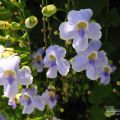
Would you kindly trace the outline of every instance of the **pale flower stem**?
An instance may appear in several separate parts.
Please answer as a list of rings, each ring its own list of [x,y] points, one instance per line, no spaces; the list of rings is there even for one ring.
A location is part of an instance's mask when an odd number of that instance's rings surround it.
[[[48,37],[50,41],[51,46],[53,43],[52,39],[51,38],[52,34],[51,30],[52,32],[52,27],[50,23],[49,18],[47,18],[48,27],[49,33],[48,32]],[[46,5],[48,5],[48,1],[46,0]]]

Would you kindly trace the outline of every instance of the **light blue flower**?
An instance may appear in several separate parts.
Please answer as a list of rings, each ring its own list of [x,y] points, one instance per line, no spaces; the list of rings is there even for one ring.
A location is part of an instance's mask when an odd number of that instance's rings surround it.
[[[45,102],[42,100],[41,96],[37,95],[37,89],[35,88],[26,88],[22,90],[22,96],[20,98],[20,102],[24,107],[22,113],[23,114],[31,114],[34,110],[36,108],[40,110],[41,111],[43,111],[45,106]]]
[[[44,59],[44,67],[45,67],[49,68],[47,72],[47,74],[46,72],[48,78],[56,78],[57,76],[57,70],[62,76],[66,76],[69,71],[70,66],[69,62],[65,59],[64,58],[66,54],[66,52],[65,48],[61,47],[57,45],[55,45],[48,47],[46,50],[46,55]]]
[[[66,40],[73,39],[73,43],[72,45],[75,50],[80,51],[85,51],[83,50],[87,49],[88,45],[88,39],[97,40],[99,40],[101,37],[101,30],[100,32],[101,27],[98,23],[91,21],[93,22],[90,22],[91,16],[92,18],[93,13],[91,9],[82,9],[79,11],[71,10],[68,14],[67,18],[68,20],[67,22],[63,22],[60,26],[59,28],[60,34],[60,38],[64,40]]]
[[[31,114],[34,110],[36,108],[41,111],[42,111],[44,110],[46,105],[51,109],[56,105],[57,101],[55,94],[55,93],[54,91],[50,91],[46,90],[41,96],[39,95],[37,95],[37,89],[35,88],[26,88],[22,90],[22,97],[21,95],[19,102],[20,100],[20,102],[24,107],[22,113],[23,114]]]
[[[14,56],[14,55],[7,58],[4,58],[0,59],[0,85],[3,85],[4,87],[4,95],[10,98],[13,97],[15,97],[16,93],[17,95],[18,89],[18,84],[23,85],[30,85],[32,83],[33,77],[32,77],[30,68],[28,66],[24,66],[20,69],[19,67],[20,59],[18,56]]]
[[[89,49],[87,49],[83,52],[78,52],[78,55],[77,55],[73,58],[71,63],[72,65],[73,70],[77,71],[75,72],[80,72],[84,70],[86,70],[86,75],[89,79],[94,80],[98,79],[99,77],[98,70],[102,68],[102,67],[108,63],[108,58],[107,60],[106,53],[103,51],[97,51],[99,50],[101,46],[101,42],[99,41],[95,41],[91,40],[89,45],[88,48]]]
[[[108,64],[106,65],[105,65],[102,67],[103,68],[99,70],[100,82],[101,83],[105,85],[109,84],[110,82],[110,74],[115,71],[116,67],[114,66],[112,66]]]
[[[43,48],[39,48],[36,53],[35,52],[32,56],[33,60],[33,64],[32,67],[38,70],[36,71],[38,72],[42,72],[43,70],[43,63],[44,65],[43,61],[43,57],[42,56],[44,52],[44,49]]]
[[[41,96],[42,100],[46,103],[44,104],[47,105],[51,110],[55,105],[56,107],[57,101],[57,97],[56,99],[55,91],[49,90],[49,89],[45,91]]]

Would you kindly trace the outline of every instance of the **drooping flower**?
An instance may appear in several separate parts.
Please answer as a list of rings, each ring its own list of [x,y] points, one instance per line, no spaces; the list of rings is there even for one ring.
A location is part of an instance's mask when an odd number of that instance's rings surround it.
[[[102,68],[102,67],[108,63],[108,58],[107,60],[106,54],[105,52],[101,50],[102,51],[97,51],[99,50],[101,46],[101,42],[99,41],[95,41],[91,40],[89,45],[88,48],[89,49],[87,49],[83,52],[79,52],[78,55],[77,55],[73,58],[71,63],[72,65],[73,70],[77,71],[75,72],[80,72],[84,70],[86,70],[86,75],[89,79],[94,80],[98,79],[99,77],[98,70]]]
[[[101,30],[100,32],[101,26],[97,23],[92,21],[92,23],[90,20],[93,14],[93,11],[90,9],[82,9],[79,11],[71,10],[68,14],[67,18],[68,20],[67,22],[63,22],[60,26],[59,28],[60,34],[61,39],[66,40],[73,39],[73,43],[72,45],[75,50],[80,51],[85,51],[83,50],[87,49],[88,45],[88,39],[97,40],[99,40],[101,37]]]
[[[42,72],[43,70],[43,66],[44,64],[42,54],[43,56],[44,50],[43,48],[39,48],[36,53],[35,52],[32,56],[33,60],[33,64],[32,67],[38,70],[36,71],[38,72]]]
[[[53,45],[53,46],[48,47],[46,51],[46,55],[44,59],[44,66],[49,68],[47,72],[47,77],[50,78],[56,78],[57,76],[57,70],[61,75],[66,76],[69,71],[70,66],[69,62],[65,59],[64,58],[66,54],[66,50],[64,48],[57,45]]]
[[[56,106],[57,102],[57,98],[54,90],[52,89],[47,89],[41,96],[41,97],[45,104],[46,105],[51,109],[55,106]]]
[[[31,114],[34,110],[36,108],[40,110],[41,111],[43,111],[45,106],[44,102],[41,98],[41,96],[37,95],[37,89],[33,87],[31,88],[26,88],[22,90],[22,96],[20,98],[20,102],[24,107],[22,113],[23,114]]]
[[[18,56],[14,56],[14,55],[7,58],[4,58],[0,59],[0,85],[3,85],[4,87],[4,95],[10,98],[13,97],[15,97],[16,93],[17,95],[18,89],[18,84],[23,85],[30,85],[32,83],[33,77],[32,77],[30,68],[28,66],[24,66],[20,69],[19,67],[20,59]]]
[[[101,83],[105,85],[109,84],[110,82],[110,74],[114,72],[116,68],[115,66],[112,66],[108,64],[106,65],[105,65],[99,70],[100,82]]]

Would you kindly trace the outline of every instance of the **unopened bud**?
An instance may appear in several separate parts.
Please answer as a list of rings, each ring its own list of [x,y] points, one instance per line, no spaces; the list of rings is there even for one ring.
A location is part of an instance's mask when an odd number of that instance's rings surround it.
[[[9,57],[11,55],[15,54],[15,53],[13,48],[4,48],[4,50],[1,55],[1,56],[5,58],[5,57]]]
[[[64,112],[64,108],[60,108],[60,112]]]
[[[12,3],[18,2],[15,0],[10,0],[11,4]]]
[[[18,4],[16,0],[10,0],[11,3],[15,5],[17,5]]]
[[[10,56],[14,54],[16,54],[12,51],[6,51],[2,53],[2,57],[5,58]]]
[[[6,40],[10,40],[10,35],[7,35],[5,36]]]
[[[48,89],[49,90],[55,90],[55,86],[51,84],[49,84]]]
[[[55,5],[53,4],[49,4],[51,5],[48,5],[44,7],[43,8],[41,12],[42,12],[43,16],[48,17],[49,17],[56,13],[57,11],[57,9]]]
[[[2,5],[2,2],[0,0],[0,5]]]
[[[89,89],[87,92],[88,95],[91,95],[91,91]]]
[[[11,29],[15,30],[19,30],[20,28],[20,24],[15,22],[12,22],[10,25]]]
[[[120,86],[120,81],[117,81],[116,84],[118,86]]]
[[[21,48],[25,47],[25,43],[24,45],[23,41],[20,41],[19,45]]]
[[[8,29],[10,26],[9,22],[5,21],[0,21],[0,29]]]
[[[1,9],[4,10],[5,8],[5,6],[2,6]]]
[[[25,24],[26,28],[32,28],[36,26],[38,22],[38,21],[37,17],[33,16],[28,17],[25,21]]]
[[[65,45],[71,45],[72,43],[72,41],[70,40],[66,40],[65,43]]]
[[[19,94],[16,94],[16,102],[18,105],[19,101],[20,98],[21,94],[21,93],[17,93]]]
[[[115,88],[112,90],[114,94],[115,92],[116,94],[117,90]]]
[[[13,42],[17,41],[14,39],[16,38],[11,37],[10,35],[6,35],[5,38],[5,40]]]
[[[60,33],[56,30],[55,32],[54,30],[54,34],[55,36],[59,34]]]
[[[5,48],[5,51],[14,51],[14,48]]]

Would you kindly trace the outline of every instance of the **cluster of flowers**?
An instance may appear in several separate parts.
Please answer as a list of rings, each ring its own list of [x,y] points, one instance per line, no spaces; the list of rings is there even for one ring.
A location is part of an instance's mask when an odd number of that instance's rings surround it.
[[[77,72],[81,72],[86,69],[86,76],[91,80],[95,80],[100,78],[100,82],[103,84],[108,84],[110,81],[110,74],[116,69],[108,63],[108,59],[106,54],[104,50],[99,50],[101,46],[101,44],[100,39],[102,35],[100,29],[101,31],[101,26],[97,23],[94,21],[90,20],[93,14],[92,10],[90,9],[80,9],[82,10],[78,11],[73,10],[69,12],[67,17],[68,21],[61,24],[59,28],[60,34],[60,38],[64,40],[71,40],[72,38],[73,42],[72,45],[75,50],[77,54],[71,61],[72,69]],[[33,80],[33,77],[32,77],[30,68],[27,66],[23,66],[20,70],[19,65],[20,61],[20,57],[15,54],[13,54],[7,57],[2,57],[6,49],[2,46],[0,46],[0,85],[4,85],[4,95],[8,97],[9,99],[9,105],[11,105],[14,109],[16,106],[15,101],[15,97],[18,92],[18,85],[28,85],[32,84]],[[66,50],[62,47],[57,45],[52,45],[54,46],[49,46],[46,50],[46,51],[42,48],[38,49],[37,52],[32,55],[33,61],[33,68],[37,68],[37,72],[42,72],[44,67],[48,68],[46,75],[49,78],[56,78],[57,76],[57,72],[59,72],[62,76],[66,76],[68,73],[70,69],[70,64],[68,60],[64,59],[66,54]],[[33,112],[34,108],[36,108],[42,111],[44,110],[46,104],[51,108],[53,108],[56,104],[56,99],[55,92],[52,90],[46,90],[41,96],[37,94],[37,89],[33,88],[23,88],[22,91],[19,101],[23,106],[24,104],[23,114],[27,113],[29,114]],[[46,52],[45,56],[43,59],[43,55],[45,51]]]
[[[21,69],[19,65],[20,61],[20,57],[16,54],[12,54],[10,55],[11,51],[10,53],[9,48],[4,48],[1,44],[0,46],[0,85],[3,85],[4,89],[4,96],[8,97],[9,99],[9,100],[8,104],[14,108],[14,110],[17,106],[16,105],[17,99],[16,101],[16,96],[19,91],[18,89],[19,85],[25,85],[23,86],[30,85],[31,85],[33,81],[33,77],[32,77],[30,68],[27,66],[23,66]],[[34,110],[34,108],[36,108],[42,111],[43,111],[46,105],[48,105],[51,109],[55,106],[57,101],[56,102],[55,90],[50,88],[45,91],[42,95],[37,95],[37,89],[34,87],[30,87],[32,88],[23,88],[20,96],[19,101],[24,107],[22,113],[23,114],[27,113],[28,114],[32,113]]]
[[[103,84],[108,84],[110,81],[110,73],[112,73],[115,69],[115,67],[114,67],[108,63],[108,60],[106,52],[102,50],[98,51],[101,47],[102,43],[101,43],[100,39],[102,35],[100,29],[101,31],[101,27],[97,22],[93,21],[90,20],[93,14],[92,10],[90,9],[80,9],[82,10],[78,11],[73,10],[69,12],[67,17],[68,21],[66,22],[61,23],[60,27],[59,28],[60,34],[60,38],[68,41],[72,39],[73,40],[73,44],[72,45],[75,50],[77,54],[72,60],[71,64],[74,71],[79,72],[86,70],[86,76],[91,80],[95,80],[99,78],[100,78],[100,82]],[[43,67],[47,67],[49,68],[46,74],[48,78],[56,78],[57,76],[57,70],[62,76],[66,76],[69,71],[70,67],[70,64],[68,60],[64,59],[66,52],[65,48],[61,47],[57,45],[54,45],[47,48],[45,58],[43,59],[42,55],[43,57],[44,50],[42,49],[38,49],[37,53],[36,53],[32,56],[34,60],[33,65],[33,67],[37,69],[38,73],[43,71]]]

